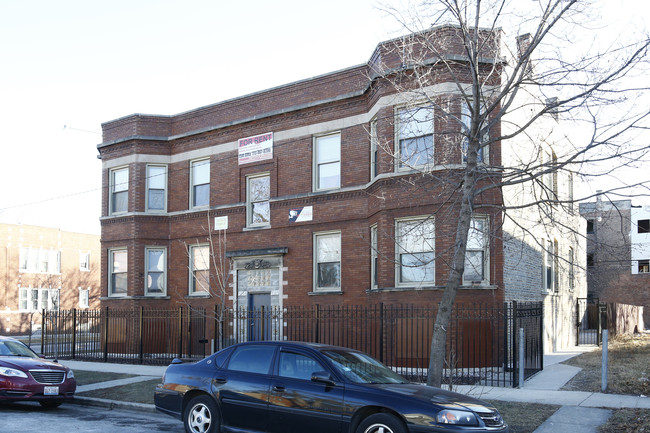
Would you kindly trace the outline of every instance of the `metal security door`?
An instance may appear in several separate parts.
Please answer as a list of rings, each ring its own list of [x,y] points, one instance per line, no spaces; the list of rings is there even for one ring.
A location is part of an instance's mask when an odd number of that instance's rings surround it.
[[[267,341],[271,339],[271,298],[270,293],[256,293],[249,295],[248,331],[248,341]]]

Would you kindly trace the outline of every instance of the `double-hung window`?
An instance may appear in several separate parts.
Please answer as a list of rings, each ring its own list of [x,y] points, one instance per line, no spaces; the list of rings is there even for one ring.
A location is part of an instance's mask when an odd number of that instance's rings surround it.
[[[44,310],[53,311],[58,311],[59,309],[60,294],[59,289],[39,288],[19,288],[19,309],[22,311],[36,312]]]
[[[330,135],[319,136],[314,138],[315,155],[314,162],[314,190],[320,190],[336,189],[341,187],[341,137],[340,133],[328,134]]]
[[[429,107],[418,106],[398,109],[397,114],[399,151],[398,169],[409,169],[422,167],[434,164],[434,142],[433,138],[434,128],[433,108]]]
[[[109,250],[109,283],[108,292],[109,296],[125,296],[127,293],[127,287],[128,257],[126,249],[122,249],[118,250]]]
[[[147,165],[147,183],[146,210],[150,212],[164,212],[166,208],[166,196],[167,174],[167,167],[163,165]]]
[[[89,272],[90,270],[90,253],[88,252],[80,252],[79,256],[80,270],[81,271],[85,272]]]
[[[60,251],[35,248],[21,248],[19,254],[19,272],[34,273],[60,274],[61,270],[61,256]]]
[[[110,214],[116,214],[128,212],[128,194],[129,172],[128,167],[110,170]]]
[[[314,265],[314,291],[337,291],[341,289],[341,232],[330,232],[328,233],[318,233],[314,235]]]
[[[204,159],[191,162],[191,190],[190,192],[191,208],[204,207],[209,206],[210,186],[210,159]]]
[[[463,279],[466,284],[472,283],[489,284],[488,266],[489,260],[489,242],[488,244],[487,218],[483,217],[474,217],[471,220],[467,243]]]
[[[378,230],[377,225],[373,225],[370,229],[371,243],[371,288],[378,288]]]
[[[270,225],[270,176],[267,174],[247,177],[247,218],[248,226],[266,226]]]
[[[79,288],[79,308],[84,309],[90,308],[89,307],[89,295],[90,289],[83,289]]]
[[[469,136],[471,129],[471,115],[469,107],[465,101],[462,104],[461,118],[462,130],[462,159],[463,163],[467,163],[467,152],[469,145]],[[489,140],[489,134],[486,130],[481,136],[479,150],[478,148],[477,162],[480,163],[487,162],[485,157],[488,153],[487,144]],[[484,108],[482,105],[481,110],[481,117],[484,113]],[[480,125],[480,128],[485,128],[485,125]]]
[[[149,248],[145,248],[145,268],[146,272],[145,279],[145,295],[166,295],[166,249],[158,247],[151,247]]]
[[[397,243],[396,248],[397,252],[396,269],[397,286],[418,286],[435,283],[435,226],[432,218],[419,218],[398,220],[396,224]]]
[[[544,251],[544,271],[543,275],[544,291],[547,293],[557,293],[559,289],[558,258],[558,242],[556,241],[546,240],[546,251]]]
[[[208,245],[196,245],[190,247],[190,266],[191,272],[189,286],[189,294],[193,295],[205,293],[209,293],[210,287],[210,277],[209,273],[210,265],[210,251]]]

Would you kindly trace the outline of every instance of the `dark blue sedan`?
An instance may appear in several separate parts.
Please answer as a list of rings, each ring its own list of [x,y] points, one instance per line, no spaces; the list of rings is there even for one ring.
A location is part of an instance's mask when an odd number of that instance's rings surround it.
[[[188,433],[240,432],[299,433],[334,433],[481,432],[508,432],[508,427],[494,407],[478,399],[428,386],[410,383],[365,353],[340,347],[297,342],[251,342],[235,345],[195,363],[174,362],[167,369],[162,382],[155,390],[155,405],[158,410],[182,419]]]

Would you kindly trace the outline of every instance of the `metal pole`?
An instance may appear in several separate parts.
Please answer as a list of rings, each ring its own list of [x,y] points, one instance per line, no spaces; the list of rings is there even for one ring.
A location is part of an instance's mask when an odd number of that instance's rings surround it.
[[[524,328],[519,328],[519,343],[518,347],[519,351],[519,356],[518,387],[523,389],[524,385],[524,359],[525,345],[523,344],[524,340]]]
[[[607,388],[608,376],[607,378],[608,356],[608,330],[604,329],[602,332],[602,355],[601,388],[602,392],[605,392]]]

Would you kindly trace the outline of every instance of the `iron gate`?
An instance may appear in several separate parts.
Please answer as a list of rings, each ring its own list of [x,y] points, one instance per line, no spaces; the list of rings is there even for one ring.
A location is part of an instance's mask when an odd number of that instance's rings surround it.
[[[606,304],[601,304],[598,298],[579,298],[577,301],[577,306],[576,310],[577,314],[576,323],[576,339],[577,345],[600,345],[602,340],[602,330],[606,323],[606,319],[607,313],[606,308]]]

